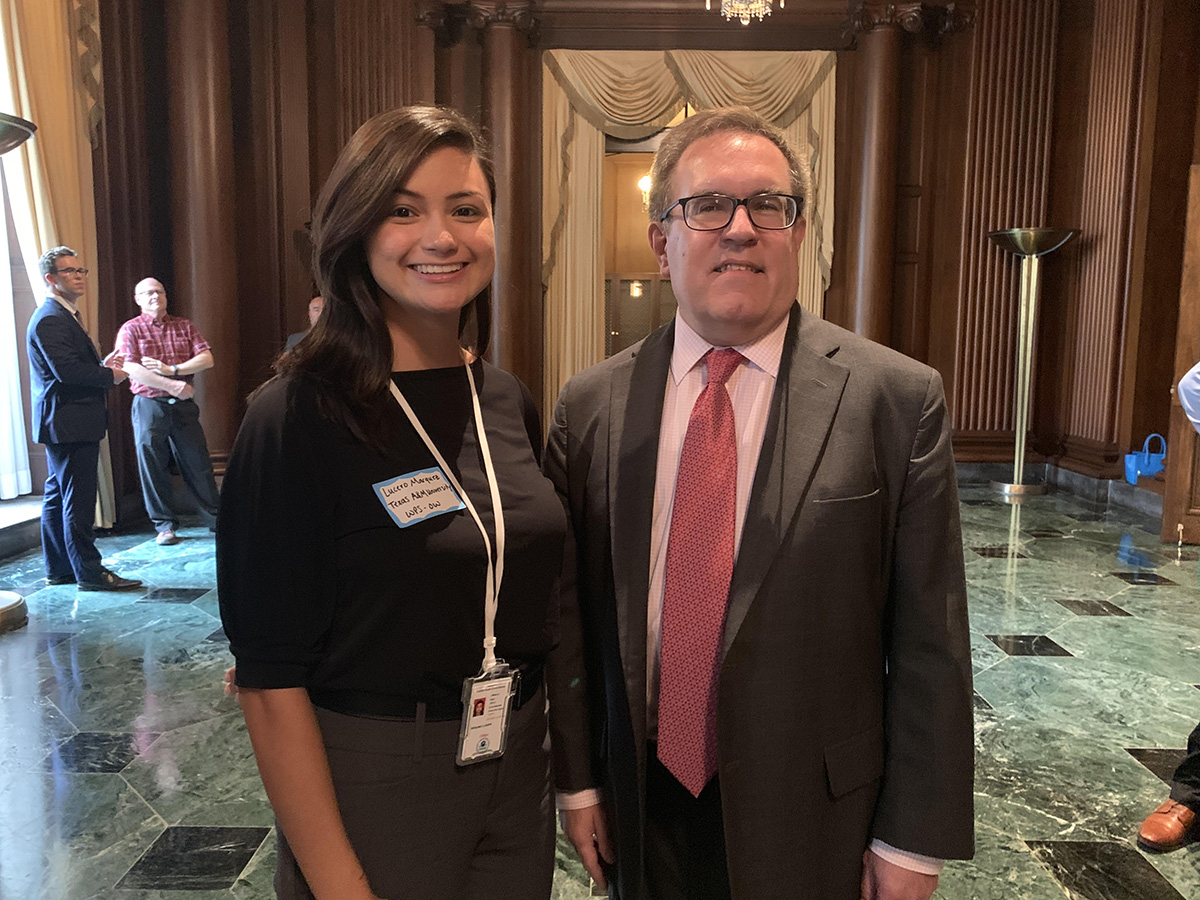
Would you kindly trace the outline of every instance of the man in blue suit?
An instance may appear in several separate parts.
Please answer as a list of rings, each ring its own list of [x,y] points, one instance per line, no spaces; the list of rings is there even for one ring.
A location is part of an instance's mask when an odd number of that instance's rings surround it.
[[[78,590],[103,591],[130,590],[141,586],[141,581],[124,578],[102,566],[92,527],[98,483],[99,443],[107,429],[106,390],[126,379],[122,358],[114,354],[102,361],[94,343],[80,323],[77,302],[86,289],[87,269],[81,267],[74,251],[62,245],[48,251],[40,258],[40,269],[50,294],[32,316],[26,331],[32,391],[34,441],[45,445],[48,473],[44,488],[41,534],[48,584],[77,584]]]

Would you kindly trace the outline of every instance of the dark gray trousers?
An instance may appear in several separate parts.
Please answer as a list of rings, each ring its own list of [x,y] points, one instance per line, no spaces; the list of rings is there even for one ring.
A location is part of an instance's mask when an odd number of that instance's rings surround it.
[[[169,401],[173,398],[153,399],[134,394],[131,416],[136,446],[139,473],[146,510],[157,531],[176,530],[179,522],[172,505],[172,488],[168,464],[173,454],[185,484],[197,501],[202,519],[210,528],[215,527],[219,498],[205,436],[200,423],[198,405],[192,400]]]
[[[1195,811],[1200,813],[1200,722],[1189,735],[1187,743],[1187,755],[1175,771],[1170,794],[1171,798]]]
[[[459,721],[389,720],[345,715],[316,708],[343,824],[375,894],[387,900],[547,900],[553,884],[554,836],[544,695],[541,691],[513,714],[507,749],[502,758],[460,768],[454,763]],[[312,900],[312,895],[282,832],[277,830],[278,853],[275,886],[279,900]]]

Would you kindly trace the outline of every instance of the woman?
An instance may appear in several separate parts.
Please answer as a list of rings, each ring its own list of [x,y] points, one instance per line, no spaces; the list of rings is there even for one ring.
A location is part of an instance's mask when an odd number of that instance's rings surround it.
[[[308,338],[277,362],[277,375],[253,396],[225,476],[217,545],[221,615],[235,657],[240,703],[279,831],[279,898],[546,898],[551,888],[553,848],[541,665],[551,643],[548,622],[566,529],[562,507],[537,466],[541,433],[531,395],[517,379],[479,360],[488,339],[488,288],[495,264],[492,170],[475,126],[450,110],[414,107],[385,112],[364,123],[343,150],[317,202],[313,223],[314,265],[325,309]]]

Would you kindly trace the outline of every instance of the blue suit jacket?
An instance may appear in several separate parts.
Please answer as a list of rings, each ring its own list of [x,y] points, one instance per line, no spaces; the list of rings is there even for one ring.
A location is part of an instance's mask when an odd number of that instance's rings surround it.
[[[33,436],[37,443],[47,444],[100,441],[107,428],[106,392],[114,384],[112,371],[104,366],[89,335],[64,306],[53,298],[47,298],[30,319],[26,334],[30,369],[32,402]]]

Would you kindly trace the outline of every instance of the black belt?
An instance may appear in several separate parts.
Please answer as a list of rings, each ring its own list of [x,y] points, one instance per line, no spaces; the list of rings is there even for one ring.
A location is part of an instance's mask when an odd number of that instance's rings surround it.
[[[165,397],[147,397],[144,395],[137,395],[144,399],[151,400],[164,404],[170,405],[174,405],[178,403],[192,402],[191,398],[183,399],[169,396]]]
[[[362,691],[308,688],[309,696],[314,705],[340,714],[395,719],[416,719],[419,704],[425,704],[425,721],[456,721],[461,719],[463,712],[462,700],[441,700],[425,701],[409,696],[384,695]],[[519,667],[520,677],[517,684],[514,709],[518,709],[538,694],[543,682],[543,664],[537,664]]]

